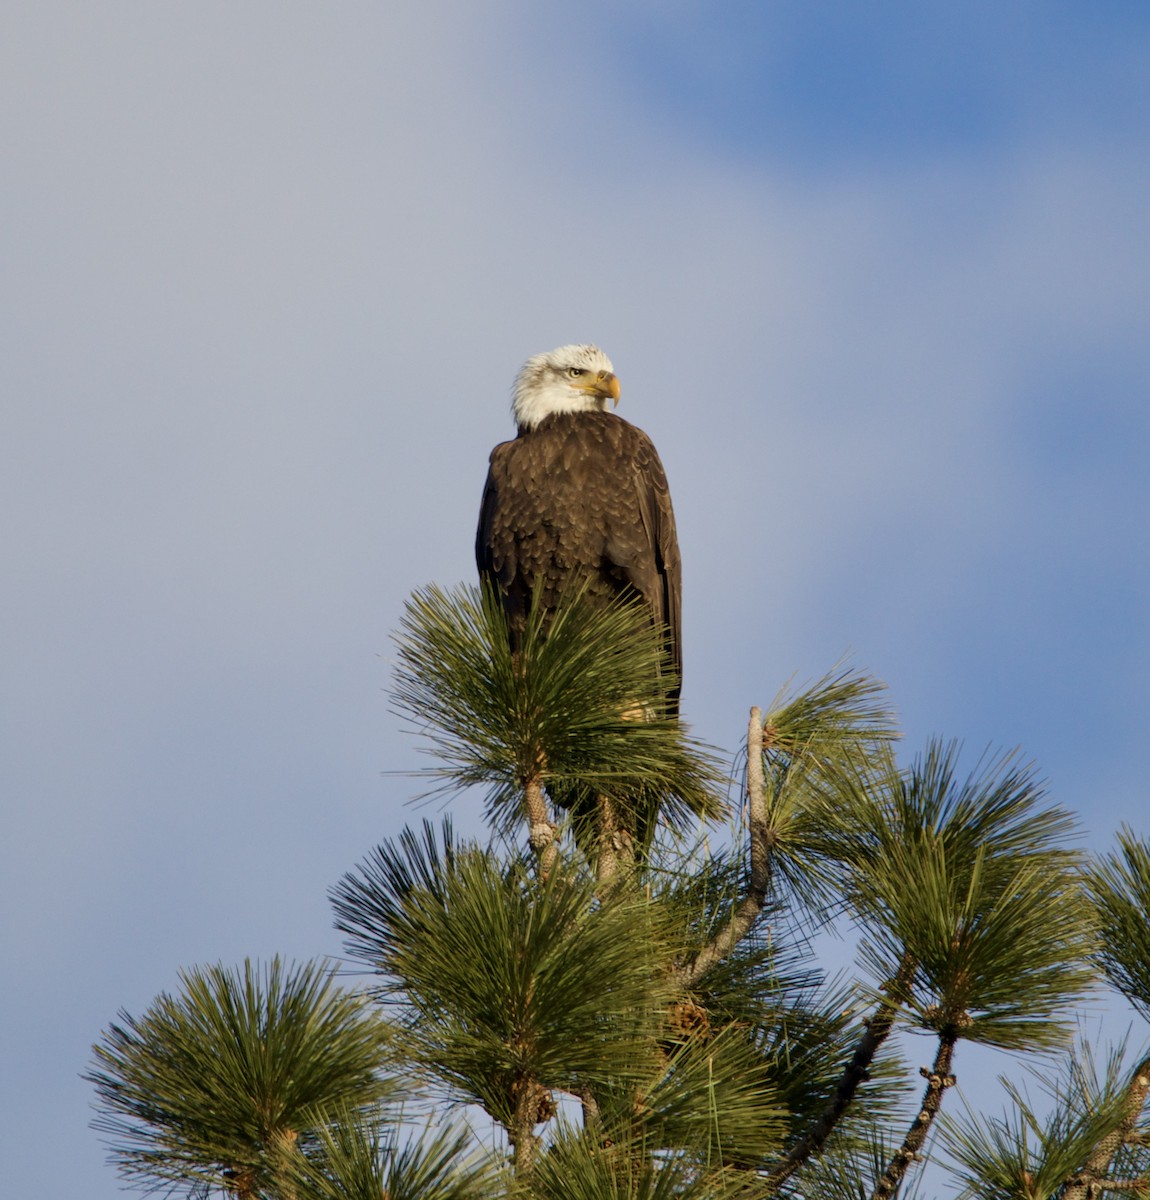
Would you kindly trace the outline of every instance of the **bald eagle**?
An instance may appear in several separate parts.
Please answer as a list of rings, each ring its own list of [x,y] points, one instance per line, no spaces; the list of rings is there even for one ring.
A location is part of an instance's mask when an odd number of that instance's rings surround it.
[[[481,579],[493,585],[500,596],[512,631],[522,626],[534,589],[541,589],[543,605],[552,608],[571,586],[585,586],[591,599],[635,598],[647,607],[653,622],[665,630],[668,661],[676,681],[669,703],[676,716],[681,669],[680,626],[681,565],[671,501],[663,467],[649,436],[609,410],[619,401],[620,387],[609,358],[594,345],[568,345],[528,359],[515,379],[512,408],[519,434],[493,449],[478,522],[476,557]]]

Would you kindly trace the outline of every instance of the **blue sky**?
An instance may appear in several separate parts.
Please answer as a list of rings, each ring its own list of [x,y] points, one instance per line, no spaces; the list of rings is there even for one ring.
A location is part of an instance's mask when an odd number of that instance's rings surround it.
[[[503,3],[92,5],[41,0],[8,5],[0,48],[0,405],[0,536],[4,638],[3,1109],[13,1193],[41,1191],[103,1199],[119,1191],[88,1122],[87,1049],[121,1006],[137,1013],[191,963],[338,953],[324,893],[376,843],[419,815],[397,770],[421,761],[388,708],[389,636],[413,587],[472,578],[471,543],[489,447],[509,434],[508,387],[523,358],[566,341],[596,340],[612,355],[623,383],[622,413],[653,434],[673,485],[685,564],[685,710],[700,736],[734,751],[748,707],[851,656],[890,684],[911,754],[935,733],[983,747],[1021,745],[1100,849],[1123,821],[1146,828],[1143,717],[1150,707],[1150,573],[1145,541],[1150,374],[1150,10],[1133,3],[971,5],[614,3],[573,6]],[[462,801],[453,816],[478,830],[477,814]]]
[[[698,136],[720,138],[729,153],[759,159],[768,154],[782,158],[784,170],[835,172],[968,150],[984,156],[996,147],[1007,151],[1043,128],[1121,134],[1144,128],[1149,90],[1141,66],[1148,18],[1137,3],[969,3],[962,5],[826,3],[600,6],[612,29],[605,57],[634,85],[634,98],[682,121]]]

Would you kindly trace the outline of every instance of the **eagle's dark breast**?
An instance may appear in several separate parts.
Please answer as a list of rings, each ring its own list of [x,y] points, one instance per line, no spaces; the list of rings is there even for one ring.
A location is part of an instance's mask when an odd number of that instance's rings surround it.
[[[521,429],[517,439],[500,444],[492,451],[477,533],[476,556],[481,577],[496,583],[513,629],[520,623],[529,605],[533,587],[541,586],[544,603],[551,608],[571,584],[586,584],[591,597],[636,596],[649,607],[653,620],[667,629],[668,653],[677,674],[681,674],[680,627],[681,568],[673,513],[663,466],[648,435],[610,412],[585,412],[549,416],[534,430]]]

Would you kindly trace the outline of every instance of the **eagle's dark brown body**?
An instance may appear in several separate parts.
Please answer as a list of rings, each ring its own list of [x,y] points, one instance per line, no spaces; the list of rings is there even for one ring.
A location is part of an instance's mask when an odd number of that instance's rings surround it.
[[[631,595],[640,598],[667,632],[668,654],[677,675],[681,674],[680,623],[681,568],[673,513],[664,470],[652,442],[644,432],[610,412],[556,413],[493,450],[478,523],[476,555],[481,578],[495,583],[513,628],[526,613],[534,586],[541,586],[545,605],[553,606],[572,583],[587,583],[591,596]]]

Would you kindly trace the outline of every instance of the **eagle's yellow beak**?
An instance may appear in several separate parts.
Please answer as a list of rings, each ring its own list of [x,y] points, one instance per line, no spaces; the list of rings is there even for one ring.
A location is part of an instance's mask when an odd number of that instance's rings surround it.
[[[584,385],[584,390],[594,395],[612,399],[613,404],[617,406],[620,396],[620,385],[618,379],[613,373],[606,371],[601,371]]]

